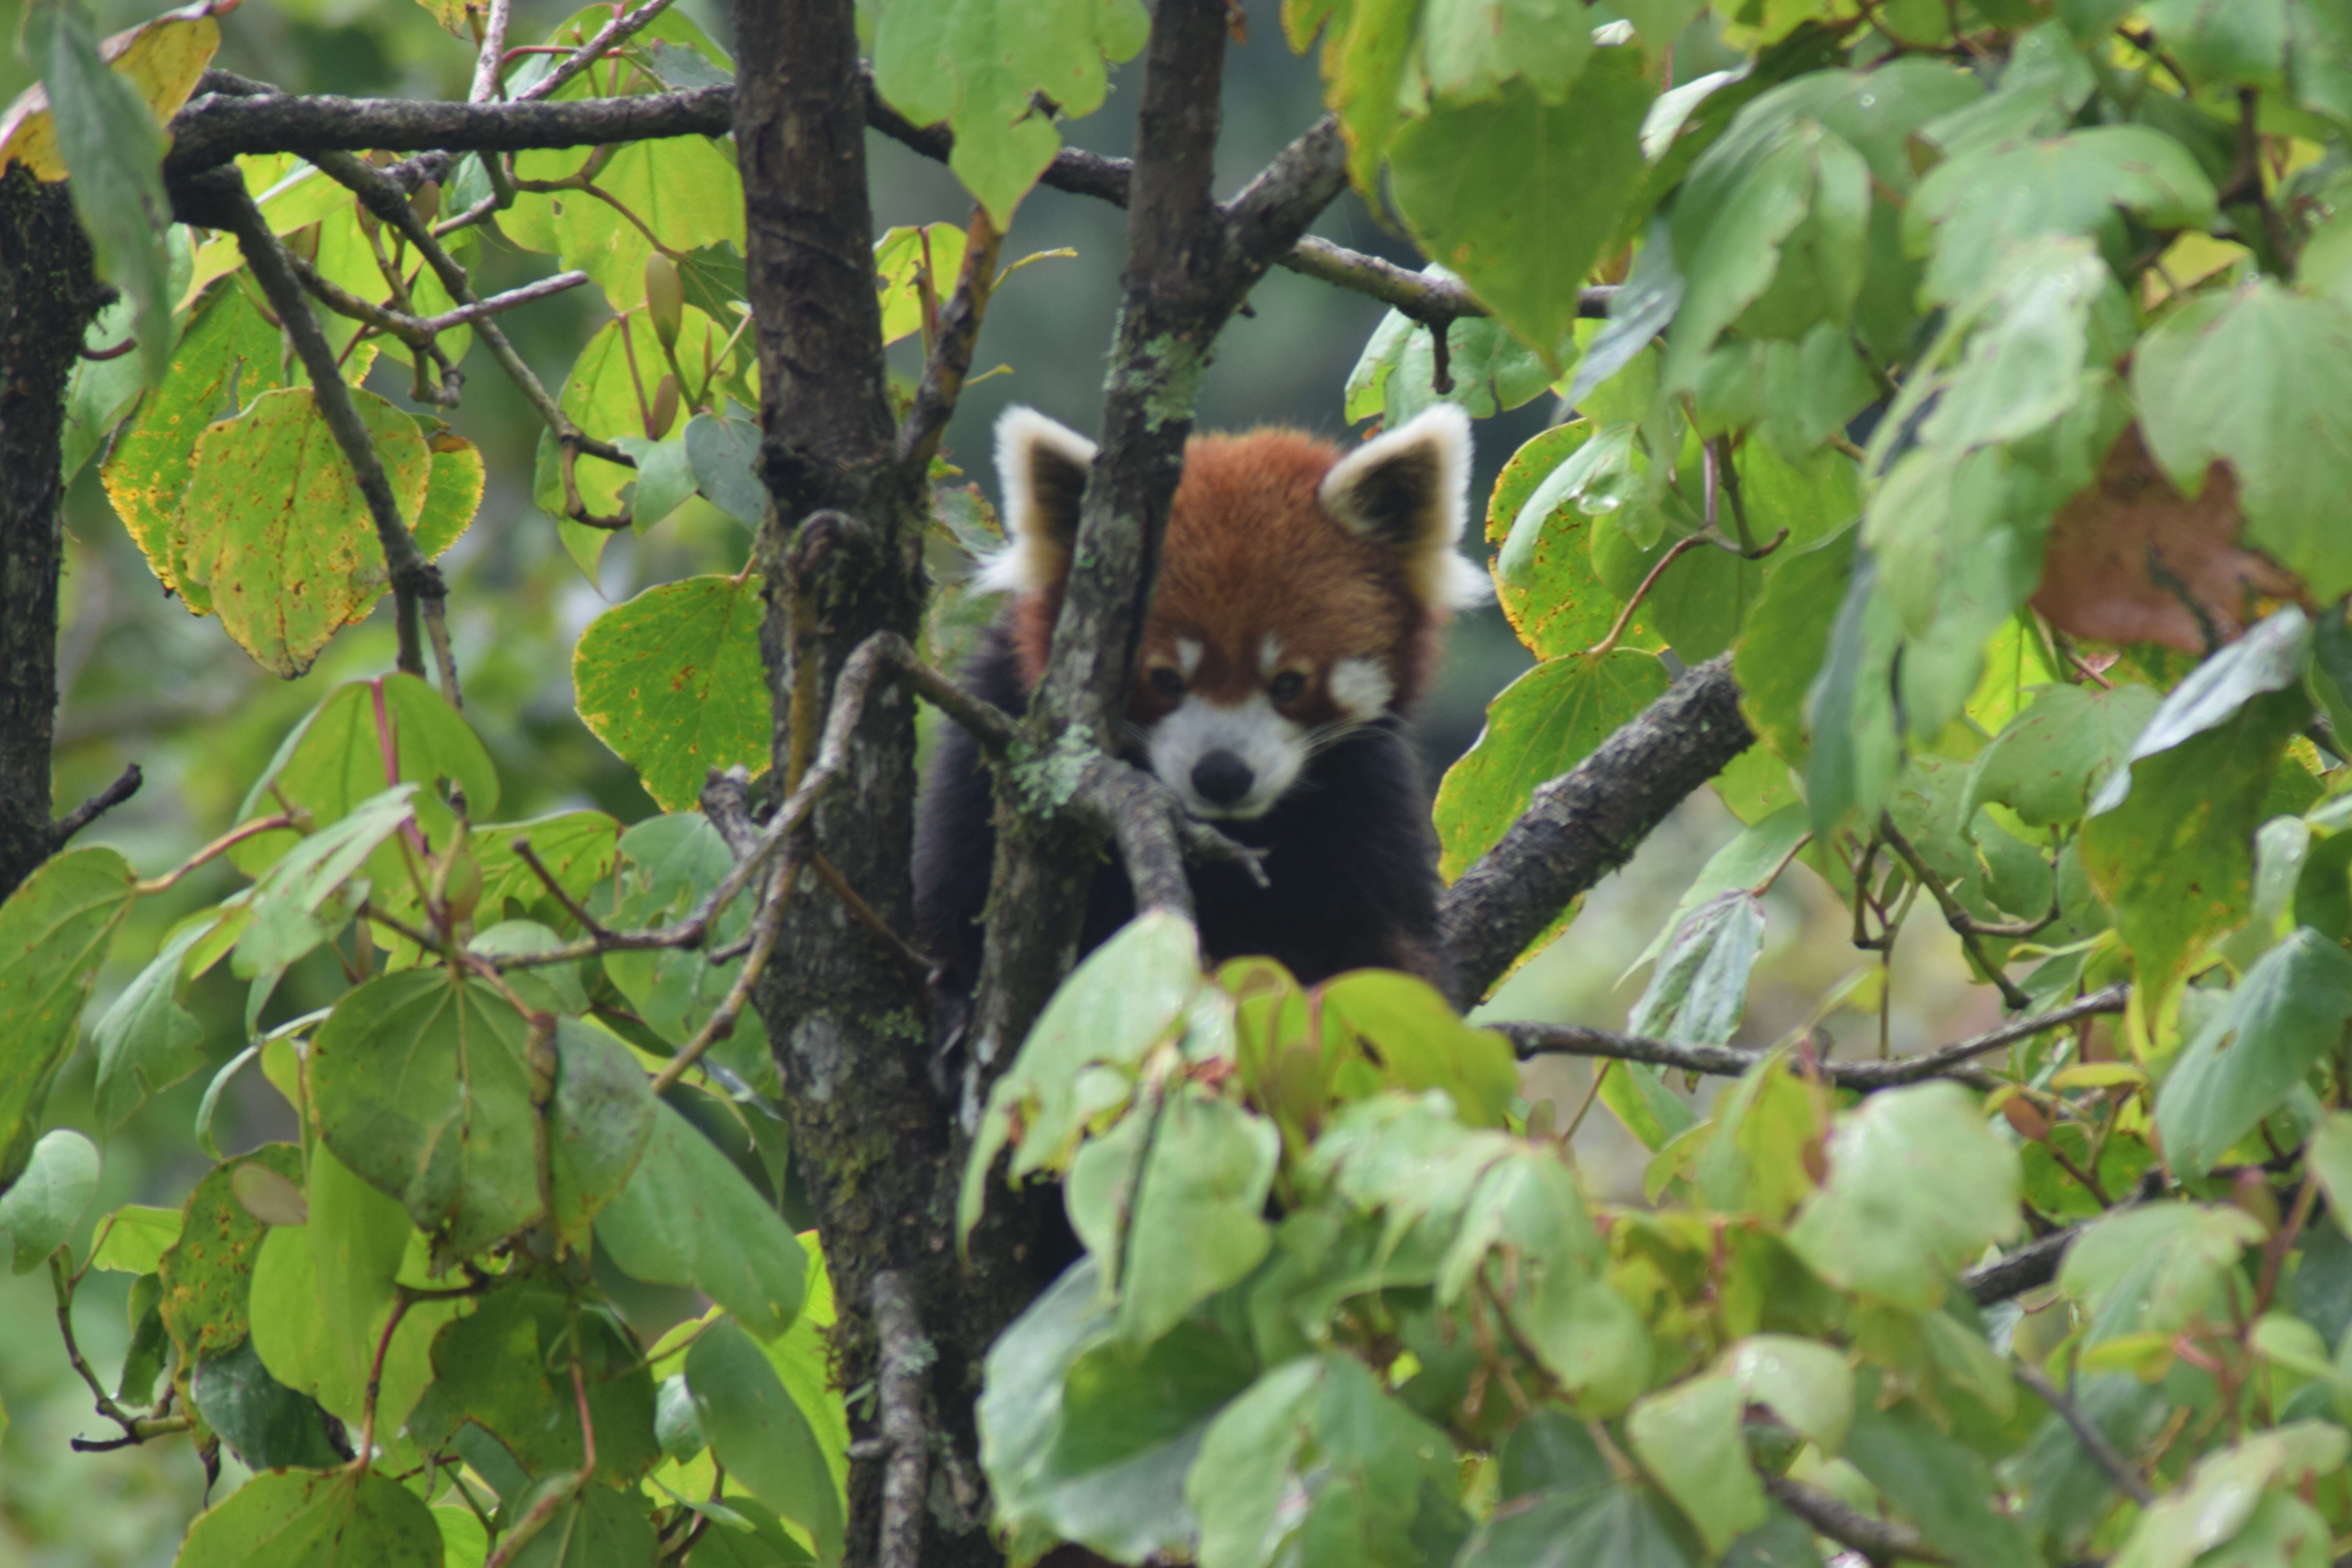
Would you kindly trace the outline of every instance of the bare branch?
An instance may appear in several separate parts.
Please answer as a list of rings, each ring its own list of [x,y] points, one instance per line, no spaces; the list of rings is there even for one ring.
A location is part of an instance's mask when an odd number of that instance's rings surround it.
[[[500,77],[510,16],[511,0],[490,0],[479,44],[475,69],[468,95],[469,103],[488,103],[500,98]]]
[[[2128,1004],[2129,985],[2118,983],[2046,1012],[2016,1019],[1972,1037],[1919,1055],[1880,1061],[1823,1060],[1817,1065],[1824,1080],[1837,1088],[1869,1092],[1939,1077],[1957,1078],[1982,1089],[1992,1088],[1994,1079],[1968,1065],[1978,1056],[2092,1016],[2120,1012]],[[1635,1061],[1714,1076],[1739,1076],[1762,1059],[1767,1053],[1728,1046],[1685,1044],[1573,1026],[1507,1022],[1491,1026],[1510,1039],[1522,1060],[1547,1055],[1570,1055]]]
[[[928,1485],[929,1431],[924,1390],[937,1353],[926,1340],[907,1282],[897,1270],[884,1269],[874,1275],[868,1294],[879,1350],[877,1385],[881,1434],[887,1456],[877,1542],[872,1561],[880,1568],[919,1568],[923,1534],[923,1511]]]
[[[214,91],[191,100],[170,121],[173,147],[163,164],[167,183],[175,184],[241,154],[292,151],[306,157],[338,150],[509,152],[614,143],[688,135],[721,136],[730,132],[735,94],[732,86],[718,85],[660,93],[550,102],[535,100],[461,103],[274,93],[237,96]]]
[[[1912,1528],[1860,1512],[1825,1492],[1780,1476],[1765,1474],[1761,1477],[1767,1493],[1817,1532],[1860,1552],[1875,1563],[1902,1559],[1931,1563],[1947,1563],[1951,1559],[1926,1543]]]
[[[91,796],[52,826],[53,847],[61,848],[84,828],[107,811],[134,795],[144,782],[142,772],[137,763],[128,764],[121,774],[102,790]]]
[[[1960,1283],[1980,1308],[2005,1300],[2055,1279],[2063,1255],[2080,1233],[2081,1226],[2071,1226],[2037,1238],[1992,1261],[1964,1272]]]
[[[418,551],[339,367],[335,353],[320,329],[284,250],[235,171],[208,174],[182,184],[190,221],[235,233],[249,269],[287,331],[312,383],[312,395],[320,415],[350,466],[371,515],[394,596],[399,669],[423,678],[425,672],[420,600],[446,595],[440,574]]]
[[[1739,710],[1738,688],[1727,654],[1689,669],[1665,694],[1570,772],[1538,787],[1528,808],[1495,845],[1448,889],[1440,906],[1444,940],[1454,963],[1458,1003],[1479,998],[1577,897],[1625,861],[1684,797],[1711,778],[1755,741]]]
[[[2014,1376],[2060,1415],[2094,1459],[2110,1475],[2128,1498],[2143,1509],[2153,1503],[2155,1495],[2138,1471],[2116,1450],[2107,1436],[2039,1367],[2029,1362],[2019,1361],[2011,1367]]]
[[[545,77],[517,96],[518,102],[548,99],[598,60],[613,51],[669,8],[674,0],[648,0],[647,4],[614,16]]]

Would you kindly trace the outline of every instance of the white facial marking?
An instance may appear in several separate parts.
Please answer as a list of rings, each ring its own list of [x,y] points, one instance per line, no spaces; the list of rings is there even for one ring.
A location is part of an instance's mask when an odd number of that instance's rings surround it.
[[[1189,695],[1150,730],[1146,751],[1154,774],[1177,791],[1190,812],[1202,818],[1255,818],[1271,808],[1295,783],[1309,756],[1303,729],[1277,713],[1263,693],[1255,693],[1241,703],[1229,706],[1211,703],[1198,695]],[[1203,758],[1219,750],[1232,752],[1251,773],[1248,792],[1228,805],[1205,799],[1193,784],[1193,770]]]
[[[1188,680],[1195,674],[1203,658],[1204,648],[1201,642],[1189,638],[1179,638],[1176,645],[1179,671]]]
[[[1332,668],[1328,685],[1333,700],[1353,717],[1368,721],[1384,711],[1395,693],[1395,683],[1378,660],[1367,657],[1340,659]]]
[[[1282,644],[1277,635],[1267,633],[1261,643],[1260,657],[1261,675],[1270,680],[1279,670],[1283,651]]]

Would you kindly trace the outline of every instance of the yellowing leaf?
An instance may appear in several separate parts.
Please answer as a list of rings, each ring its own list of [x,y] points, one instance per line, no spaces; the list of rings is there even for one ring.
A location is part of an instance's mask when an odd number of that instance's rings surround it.
[[[668,811],[691,809],[709,770],[740,763],[764,771],[772,724],[771,706],[757,643],[762,604],[760,578],[706,575],[657,586],[600,616],[580,638],[572,668],[579,712],[593,732],[639,771],[650,794]]]
[[[265,668],[289,679],[305,671],[335,631],[363,617],[385,585],[386,567],[367,505],[308,387],[265,393],[240,417],[208,427],[196,441],[186,494],[171,531],[174,572],[192,611],[219,614],[226,630]],[[425,498],[433,460],[414,420],[381,397],[356,388],[351,393],[371,433],[403,517],[414,520]]]
[[[100,55],[117,73],[128,77],[160,124],[167,121],[185,101],[219,47],[219,26],[213,17],[231,12],[241,0],[198,0],[108,37],[100,45]],[[54,119],[46,88],[37,83],[22,93],[0,118],[0,170],[12,162],[25,162],[41,181],[61,181],[68,172],[58,153]]]

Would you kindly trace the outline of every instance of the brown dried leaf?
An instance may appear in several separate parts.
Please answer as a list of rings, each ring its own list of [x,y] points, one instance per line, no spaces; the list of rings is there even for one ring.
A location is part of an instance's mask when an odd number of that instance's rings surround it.
[[[2102,463],[2096,482],[2062,506],[2053,524],[2033,607],[2057,628],[2076,637],[2106,643],[2156,642],[2196,653],[2236,637],[2252,617],[2248,601],[2258,596],[2295,596],[2301,585],[2292,574],[2237,542],[2243,522],[2235,479],[2226,464],[2213,464],[2198,496],[2185,497],[2154,462],[2135,423],[2120,435]]]

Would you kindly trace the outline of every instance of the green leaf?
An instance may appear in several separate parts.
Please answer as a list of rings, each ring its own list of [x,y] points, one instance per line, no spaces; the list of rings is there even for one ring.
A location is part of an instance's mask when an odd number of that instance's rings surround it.
[[[1692,910],[1676,926],[1654,968],[1646,989],[1628,1017],[1626,1028],[1633,1034],[1685,1043],[1721,1044],[1732,1038],[1745,1012],[1748,980],[1761,949],[1766,920],[1760,897],[1740,889],[1726,891]]]
[[[205,1064],[203,1026],[180,1002],[185,981],[182,963],[195,942],[212,931],[217,918],[209,912],[184,923],[122,991],[90,1029],[96,1057],[95,1103],[101,1124],[111,1133],[152,1096],[188,1077]]]
[[[1727,1375],[1696,1377],[1637,1403],[1626,1418],[1626,1431],[1634,1455],[1698,1531],[1711,1555],[1722,1552],[1736,1538],[1767,1522],[1767,1501],[1761,1481],[1749,1465],[1741,1428],[1745,1400],[1741,1384]]]
[[[1825,1150],[1830,1168],[1827,1183],[1801,1211],[1787,1235],[1788,1244],[1815,1272],[1837,1286],[1891,1303],[1928,1310],[1943,1300],[1949,1275],[1979,1254],[1989,1242],[2013,1237],[2020,1226],[2021,1171],[2015,1149],[1988,1130],[1968,1091],[1950,1082],[1934,1082],[1881,1092],[1843,1120]]]
[[[1139,1352],[1118,1342],[1095,1263],[1082,1259],[1036,1300],[995,1342],[989,1353],[978,1412],[982,1461],[1007,1527],[1041,1529],[1128,1561],[1189,1543],[1197,1529],[1183,1495],[1183,1482],[1214,1414],[1250,1383],[1255,1368],[1245,1351],[1196,1319]]]
[[[196,1184],[184,1208],[179,1238],[156,1260],[163,1289],[160,1310],[184,1366],[233,1349],[247,1337],[251,1275],[267,1227],[245,1209],[234,1194],[236,1171],[250,1163],[293,1183],[301,1180],[300,1149],[289,1143],[270,1143],[214,1167]]]
[[[1508,1041],[1493,1031],[1470,1027],[1437,989],[1417,977],[1390,971],[1366,970],[1338,976],[1318,989],[1324,1021],[1326,1064],[1335,1059],[1336,1025],[1354,1037],[1358,1052],[1378,1073],[1381,1085],[1413,1090],[1444,1089],[1465,1126],[1501,1127],[1518,1089],[1517,1065]]]
[[[2021,1516],[2029,1528],[2066,1548],[2081,1545],[2119,1492],[2114,1477],[2088,1452],[2066,1420],[2053,1412],[2045,1418],[2021,1460],[2029,1497]],[[2133,1374],[2110,1373],[2075,1378],[2069,1392],[2079,1412],[2108,1438],[2118,1453],[2137,1454],[2154,1438],[2172,1408],[2162,1389],[2147,1385]]]
[[[328,940],[349,912],[344,909],[331,926],[319,916],[367,866],[379,848],[412,823],[415,784],[402,784],[353,805],[349,813],[295,843],[250,891],[245,905],[251,914],[235,948],[236,970],[242,976],[278,973]]]
[[[1432,90],[1444,98],[1466,100],[1490,96],[1521,78],[1547,101],[1559,102],[1576,83],[1592,52],[1590,24],[1576,0],[1430,0],[1422,17],[1423,59]]]
[[[591,1221],[613,1202],[628,1182],[655,1130],[655,1099],[645,1074],[623,1045],[593,1023],[563,1016],[556,1024],[556,1083],[548,1112],[548,1153],[554,1223],[566,1241],[577,1247],[588,1240]]]
[[[162,1257],[178,1238],[182,1219],[180,1210],[127,1204],[100,1219],[88,1267],[141,1276],[155,1272]]]
[[[1738,1387],[1745,1403],[1766,1406],[1827,1456],[1841,1451],[1854,1415],[1854,1377],[1843,1352],[1817,1342],[1778,1334],[1752,1335],[1724,1351],[1717,1366]]]
[[[1297,1360],[1269,1372],[1223,1410],[1207,1432],[1184,1490],[1200,1524],[1199,1561],[1202,1568],[1265,1568],[1288,1547],[1304,1560],[1402,1565],[1424,1561],[1412,1536],[1425,1516],[1453,1513],[1454,1451],[1445,1436],[1389,1395],[1360,1361],[1339,1353]]]
[[[499,217],[500,228],[520,246],[559,254],[565,267],[588,271],[615,312],[633,312],[645,303],[645,267],[657,234],[666,251],[682,252],[719,244],[744,245],[744,207],[740,179],[732,153],[722,142],[692,135],[619,143],[600,153],[593,184],[613,201],[596,200],[583,192],[522,193]],[[585,156],[580,149],[546,149],[515,153],[515,174],[522,180],[563,179],[579,171]],[[677,346],[680,363],[701,368],[682,340]],[[648,389],[659,376],[656,370],[646,378]]]
[[[2126,683],[2110,689],[2059,684],[2043,688],[2029,707],[2010,721],[1978,757],[1971,771],[1967,804],[1972,815],[1977,805],[1990,801],[2011,808],[2029,826],[2042,828],[2083,816],[2095,788],[2127,759],[2133,740],[2143,732],[2159,705],[2159,695],[2150,687]]]
[[[351,1458],[329,1431],[326,1415],[317,1401],[281,1384],[269,1374],[249,1337],[231,1352],[197,1361],[191,1375],[191,1398],[203,1420],[249,1468],[257,1470],[293,1468],[324,1469],[338,1466]]]
[[[1784,247],[1796,250],[1791,278],[1802,273],[1804,246],[1798,237],[1815,204],[1821,182],[1831,167],[1823,150],[1834,142],[1843,154],[1834,162],[1840,186],[1850,186],[1856,156],[1813,121],[1773,123],[1752,103],[1722,138],[1700,157],[1685,182],[1685,196],[1675,205],[1673,253],[1686,287],[1671,331],[1663,378],[1667,386],[1682,391],[1696,385],[1701,362],[1720,335],[1770,289],[1784,265]],[[1841,210],[1851,205],[1847,195],[1831,204]]]
[[[1551,361],[1577,320],[1579,290],[1644,171],[1637,132],[1654,94],[1634,48],[1596,50],[1569,103],[1554,103],[1526,79],[1513,79],[1490,101],[1441,105],[1399,132],[1390,148],[1391,189],[1397,207],[1429,257],[1448,266],[1531,349]],[[1572,180],[1549,173],[1572,170]]]
[[[61,1127],[44,1134],[33,1148],[28,1164],[0,1199],[0,1227],[14,1242],[13,1271],[20,1275],[36,1268],[68,1241],[96,1193],[100,1169],[99,1151],[85,1136]]]
[[[686,454],[699,491],[719,508],[753,529],[760,527],[768,509],[769,494],[758,473],[760,437],[758,426],[750,420],[723,418],[699,413],[688,424],[682,437]]]
[[[595,734],[640,773],[649,792],[668,811],[693,807],[709,771],[742,763],[757,773],[766,769],[772,721],[758,646],[763,602],[760,578],[708,575],[661,584],[600,616],[581,637],[572,660],[576,701],[582,719]]]
[[[725,1155],[672,1108],[656,1100],[654,1130],[626,1184],[596,1217],[595,1234],[614,1262],[638,1280],[696,1288],[730,1310],[751,1333],[769,1339],[784,1331],[803,1305],[805,1262],[800,1242],[776,1212]]]
[[[1995,269],[2002,250],[2038,234],[2095,237],[2108,255],[2121,257],[2120,209],[2158,230],[2208,227],[2219,220],[2213,185],[2181,142],[2145,125],[2093,125],[2044,140],[1985,145],[1948,159],[1926,175],[1904,216],[1904,240],[1913,254],[1930,254],[1924,294],[1932,302],[1949,302],[1974,291]]]
[[[1733,658],[1745,716],[1784,761],[1801,766],[1809,753],[1806,711],[1808,694],[1830,647],[1832,629],[1846,595],[1859,531],[1850,529],[1835,533],[1811,548],[1780,557],[1766,576],[1764,590],[1749,617]]]
[[[389,584],[383,552],[366,501],[309,387],[289,387],[254,397],[237,417],[210,426],[198,437],[191,458],[188,486],[169,535],[175,578],[192,611],[219,615],[225,629],[264,668],[288,679],[304,673],[337,629],[362,618]],[[355,387],[350,393],[374,444],[401,516],[414,529],[425,498],[434,462],[414,419],[380,396]]]
[[[172,535],[197,438],[215,418],[233,415],[260,393],[284,385],[278,331],[257,311],[245,290],[232,285],[217,290],[172,348],[170,372],[152,391],[106,457],[100,471],[110,500],[154,573],[167,589],[179,588]]]
[[[1146,911],[1086,958],[1049,1001],[1012,1066],[995,1085],[963,1178],[958,1214],[958,1236],[966,1237],[982,1213],[989,1173],[997,1154],[1020,1133],[1009,1174],[1016,1180],[1040,1169],[1057,1168],[1069,1158],[1085,1129],[1100,1114],[1127,1101],[1143,1060],[1181,1021],[1202,982],[1197,939],[1190,921],[1164,911]]]
[[[718,1460],[734,1479],[778,1513],[808,1530],[817,1543],[821,1562],[837,1561],[843,1550],[844,1505],[810,1425],[756,1345],[731,1322],[719,1321],[702,1331],[687,1353],[685,1376],[702,1426]]]
[[[643,1495],[593,1484],[581,1488],[555,1510],[548,1523],[510,1559],[512,1568],[630,1568],[657,1559],[661,1542],[646,1513]],[[525,1509],[550,1493],[572,1490],[573,1478],[561,1473],[539,1479],[519,1501]]]
[[[2352,1022],[2352,954],[2305,926],[2273,947],[2248,970],[2221,1010],[2200,1029],[2165,1079],[2157,1096],[2157,1123],[2168,1165],[2184,1174],[2201,1173],[2221,1162],[2230,1148],[2285,1101],[2310,1069],[2342,1047],[2346,1025]]]
[[[431,1510],[416,1496],[388,1478],[369,1469],[357,1474],[260,1474],[196,1519],[174,1563],[174,1568],[439,1568],[444,1562],[442,1538]]]
[[[876,88],[891,105],[919,125],[946,122],[956,138],[950,165],[1001,231],[1009,227],[1014,208],[1061,145],[1050,114],[1032,105],[1040,93],[1065,116],[1081,118],[1102,105],[1108,89],[1105,61],[1130,58],[1143,45],[1147,22],[1136,0],[894,0],[877,9],[872,46]]]
[[[2222,1568],[2252,1568],[2272,1563],[2289,1568],[2314,1568],[2329,1562],[2327,1524],[2289,1494],[2269,1489],[2279,1481],[2293,1486],[2340,1469],[2347,1452],[2343,1429],[2314,1421],[2303,1421],[2256,1434],[2230,1447],[2208,1453],[2196,1463],[2181,1489],[2143,1510],[2114,1562],[2116,1568],[2185,1568],[2194,1559]],[[2236,1541],[2242,1552],[2210,1558],[2200,1555]]]
[[[1434,349],[1429,331],[1392,310],[1377,325],[1346,383],[1343,412],[1349,422],[1378,416],[1388,427],[1397,426],[1442,401],[1458,404],[1475,417],[1486,417],[1523,405],[1547,391],[1555,376],[1541,358],[1518,342],[1504,325],[1490,317],[1459,318],[1446,326],[1450,390],[1440,393],[1435,386]],[[1453,280],[1451,270],[1433,263],[1422,270],[1424,276]]]
[[[1129,1345],[1143,1346],[1163,1336],[1198,1303],[1247,1276],[1267,1254],[1272,1236],[1263,1216],[1281,1144],[1273,1123],[1230,1101],[1181,1087],[1164,1105],[1140,1171],[1119,1294],[1118,1333]]]
[[[517,1281],[480,1298],[472,1313],[444,1327],[431,1347],[431,1363],[436,1380],[433,1393],[497,1437],[518,1463],[533,1477],[578,1468],[584,1458],[578,1399],[571,1372],[576,1356],[594,1436],[599,1473],[625,1478],[642,1474],[662,1457],[654,1432],[654,1386],[646,1358],[634,1338],[606,1310],[581,1304],[545,1286]]]
[[[2352,1202],[2352,1113],[2330,1112],[2315,1131],[2306,1150],[2307,1170],[2317,1179],[2336,1213],[2347,1212],[2344,1205]]]
[[[1671,917],[1626,971],[1627,974],[1657,956],[1696,911],[1726,892],[1742,889],[1755,890],[1781,868],[1811,833],[1802,806],[1785,806],[1744,830],[1729,843],[1714,853],[1681,897]]]
[[[127,916],[135,897],[132,868],[111,848],[88,847],[58,854],[38,866],[0,906],[0,1183],[14,1179],[25,1168],[37,1127],[37,1118],[54,1076],[74,1050],[78,1022],[117,928]]]
[[[439,1257],[454,1258],[475,1252],[540,1215],[541,1195],[534,1152],[537,1142],[526,1020],[488,988],[430,969],[395,973],[367,983],[346,995],[312,1043],[308,1078],[320,1134],[338,1157],[377,1189],[400,1201],[418,1228],[437,1236]]]
[[[732,854],[714,828],[699,815],[680,815],[641,821],[620,837],[617,847],[624,862],[612,917],[622,928],[657,926],[687,916],[699,908],[735,866]],[[656,1033],[680,1046],[691,1039],[740,973],[742,959],[713,965],[702,952],[676,948],[607,954],[603,968],[643,1021]],[[719,1059],[761,1082],[772,1081],[766,1038],[753,1013],[740,1017],[735,1037],[719,1048]],[[736,943],[750,927],[751,900],[738,900],[715,922],[709,947]]]
[[[1883,1412],[1866,1399],[1858,1405],[1845,1456],[1928,1539],[1965,1568],[2010,1568],[2032,1560],[2033,1553],[2018,1521],[1993,1507],[1997,1489],[1990,1465],[1907,1404]]]
[[[1807,795],[1814,832],[1824,836],[1852,812],[1864,821],[1874,820],[1892,792],[1900,768],[1898,722],[1892,688],[1901,648],[1897,613],[1891,596],[1876,594],[1877,571],[1874,560],[1857,546],[1822,658],[1805,695],[1802,710],[1810,749],[1806,765]]]
[[[2235,1206],[2165,1204],[2114,1211],[2091,1222],[2065,1254],[2058,1281],[2063,1294],[2081,1303],[2090,1317],[2084,1342],[2089,1346],[2123,1335],[2171,1335],[2196,1320],[2226,1308],[2225,1296],[2245,1294],[2233,1271],[2243,1248],[2265,1239],[2260,1221]]]
[[[1487,512],[1487,537],[1502,543],[1494,566],[1496,598],[1521,641],[1542,659],[1582,651],[1604,637],[1619,609],[1615,598],[1593,575],[1587,535],[1592,521],[1574,482],[1582,475],[1570,469],[1570,460],[1595,432],[1581,420],[1547,430],[1518,449],[1497,478]]]
[[[164,237],[172,208],[162,180],[163,139],[154,115],[132,78],[110,68],[104,59],[89,13],[73,0],[48,0],[25,11],[25,57],[38,63],[53,121],[56,147],[69,174],[68,188],[77,216],[89,238],[97,274],[119,287],[133,302],[146,378],[151,383],[163,380],[172,350],[172,305]],[[216,44],[216,24],[204,23]]]
[[[2210,463],[2226,462],[2235,479],[2245,518],[2244,541],[2303,576],[2314,598],[2332,602],[2352,589],[2352,546],[2344,540],[2334,502],[2352,473],[2352,418],[2342,401],[2352,395],[2352,310],[2331,300],[2303,297],[2265,279],[2235,291],[2195,299],[2152,328],[2136,352],[2131,379],[2149,450],[2181,489],[2192,494],[2205,482]]]
[[[428,684],[415,676],[398,673],[339,686],[320,702],[281,745],[278,755],[258,777],[236,813],[240,822],[278,810],[277,796],[308,811],[314,827],[335,823],[394,784],[420,785],[411,798],[418,826],[430,845],[444,847],[454,838],[455,817],[441,797],[443,781],[465,793],[469,815],[478,819],[497,810],[499,779],[487,750],[465,720]],[[395,847],[373,857],[369,868],[376,894],[397,910],[416,909],[406,862]],[[232,864],[257,877],[297,843],[298,834],[286,828],[255,836],[230,850]],[[491,858],[504,849],[502,838],[478,849],[488,878]]]
[[[672,514],[697,492],[697,479],[689,458],[683,432],[675,432],[665,439],[655,440],[640,436],[622,435],[614,442],[636,463],[636,475],[628,505],[634,531],[640,535]]]
[[[1578,655],[1549,660],[1517,679],[1489,704],[1486,726],[1476,745],[1449,770],[1439,788],[1434,807],[1444,876],[1454,878],[1491,847],[1524,811],[1536,787],[1572,769],[1621,727],[1664,692],[1671,679],[1654,654],[1621,647],[1597,658]]]
[[[587,433],[613,441],[625,436],[652,440],[650,403],[667,362],[642,315],[634,314],[612,319],[591,336],[574,361],[557,402],[564,414]],[[636,471],[583,453],[572,465],[577,497],[590,515],[609,518],[627,514],[622,491],[640,479]],[[712,316],[690,303],[685,308],[675,353],[680,365],[719,365],[722,380],[729,359],[730,329],[721,329]],[[535,453],[532,503],[559,519],[566,516],[566,495],[559,448],[551,434],[542,433]],[[565,542],[584,571],[592,572],[610,532],[565,521]]]
[[[2115,773],[2095,800],[2081,839],[2083,866],[2115,914],[2116,927],[2130,949],[2147,1016],[2157,1017],[2206,940],[2240,925],[2250,908],[2253,831],[2266,814],[2264,800],[2282,746],[2307,718],[2309,703],[2299,689],[2269,692],[2244,701],[2214,726],[2151,754],[2148,749],[2190,724],[2210,719],[2210,709],[2187,700],[2193,677],[2172,694],[2135,744],[2130,766]],[[2130,792],[2118,805],[2110,802],[2126,786]],[[2259,636],[2259,627],[2233,649]]]

